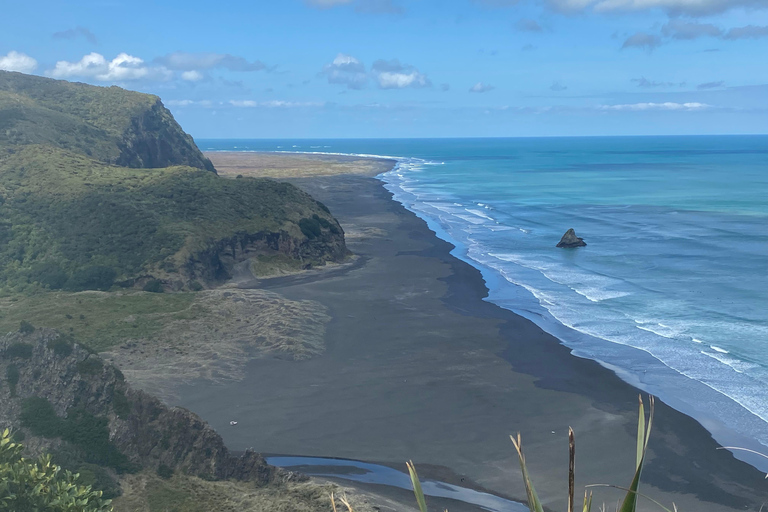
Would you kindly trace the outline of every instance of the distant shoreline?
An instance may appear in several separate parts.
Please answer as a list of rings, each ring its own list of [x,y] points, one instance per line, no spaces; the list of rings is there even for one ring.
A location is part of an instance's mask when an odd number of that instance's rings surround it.
[[[370,178],[374,170],[306,175],[306,165],[297,177],[289,178],[288,165],[283,165],[283,177],[327,205],[348,233],[348,245],[365,263],[349,270],[312,279],[287,277],[263,285],[291,299],[313,299],[326,305],[332,318],[326,336],[327,351],[323,356],[300,362],[257,360],[248,365],[245,380],[215,388],[191,385],[181,391],[181,404],[197,412],[221,432],[231,449],[253,448],[262,452],[346,458],[396,464],[409,459],[434,468],[445,467],[485,487],[518,500],[525,499],[507,435],[520,430],[529,447],[529,460],[539,493],[548,497],[553,508],[560,508],[565,476],[560,474],[567,444],[560,437],[570,424],[577,432],[578,485],[606,481],[626,486],[632,466],[637,390],[595,362],[574,357],[568,348],[526,319],[482,300],[488,293],[478,270],[450,255],[452,246],[436,237],[419,218],[396,203],[380,181]],[[718,448],[708,431],[691,418],[660,403],[651,444],[653,454],[643,478],[646,493],[669,505],[673,501],[683,510],[737,510],[762,501],[763,474]],[[239,427],[235,430],[221,423],[230,411],[238,411]]]
[[[392,169],[398,163],[394,159],[345,155],[293,152],[229,151],[208,151],[203,154],[212,160],[220,176],[234,177],[238,175],[253,177],[263,177],[279,179],[342,175],[356,175],[373,177]]]

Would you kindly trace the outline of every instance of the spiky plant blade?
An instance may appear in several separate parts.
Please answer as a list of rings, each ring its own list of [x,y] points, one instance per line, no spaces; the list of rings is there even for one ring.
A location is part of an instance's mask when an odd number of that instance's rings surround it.
[[[421,486],[419,479],[412,461],[406,463],[409,471],[410,477],[412,484],[417,503],[421,512],[427,512],[426,500],[423,492]]]
[[[592,492],[588,493],[585,489],[583,507],[583,512],[591,512],[592,500]]]
[[[649,417],[646,425],[645,413],[642,398],[639,401],[638,445],[638,459],[635,473],[633,479],[626,496],[618,512],[635,512],[637,507],[639,483],[648,443],[652,426],[655,406],[654,397],[649,397]]]
[[[531,481],[528,473],[522,448],[521,436],[518,432],[517,438],[510,436],[518,454],[520,464],[528,499],[528,505],[531,512],[544,512],[540,501]]]

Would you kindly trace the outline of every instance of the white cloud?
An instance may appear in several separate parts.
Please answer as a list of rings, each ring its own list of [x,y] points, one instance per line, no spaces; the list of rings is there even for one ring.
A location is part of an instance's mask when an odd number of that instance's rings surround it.
[[[331,63],[325,65],[321,73],[327,77],[328,83],[345,85],[350,89],[362,89],[368,83],[368,76],[364,64],[354,57],[350,55],[339,53]]]
[[[231,71],[246,72],[257,71],[265,69],[266,65],[259,60],[251,62],[242,57],[229,54],[222,54],[209,52],[199,53],[175,52],[155,59],[155,62],[170,70],[184,71],[205,70],[217,68],[227,69]]]
[[[194,70],[189,71],[185,71],[181,73],[181,78],[186,81],[196,82],[203,80],[205,76],[201,72]]]
[[[385,72],[379,73],[377,79],[380,87],[385,89],[394,88],[419,87],[425,87],[429,85],[429,82],[423,74],[414,71],[409,73]]]
[[[655,103],[650,102],[646,103],[623,104],[611,105],[603,105],[599,107],[600,110],[617,111],[696,111],[711,108],[711,105],[696,102],[678,103],[673,102]]]
[[[469,89],[469,92],[476,93],[484,93],[492,90],[496,88],[490,84],[486,84],[482,82],[478,82]]]
[[[704,16],[724,12],[731,9],[743,7],[748,8],[764,8],[768,7],[765,0],[547,0],[557,10],[572,12],[591,10],[598,12],[637,11],[659,9],[675,15]]]
[[[194,100],[184,99],[182,100],[169,100],[165,102],[166,106],[183,107],[193,106],[210,107],[215,106],[216,103],[210,100]],[[220,102],[217,104],[221,104]]]
[[[85,77],[93,78],[99,81],[112,82],[130,81],[143,79],[164,81],[172,78],[172,73],[164,67],[148,67],[142,59],[125,53],[121,53],[109,62],[102,54],[93,52],[83,57],[79,62],[58,61],[53,69],[47,73],[54,78]]]
[[[396,58],[390,61],[382,60],[375,61],[372,67],[372,71],[380,88],[384,89],[405,88],[410,87],[414,88],[431,87],[431,82],[425,74],[421,73],[413,66],[401,64]]]
[[[38,64],[35,59],[23,53],[11,51],[6,55],[0,57],[0,70],[10,71],[14,71],[28,74],[34,72]]]

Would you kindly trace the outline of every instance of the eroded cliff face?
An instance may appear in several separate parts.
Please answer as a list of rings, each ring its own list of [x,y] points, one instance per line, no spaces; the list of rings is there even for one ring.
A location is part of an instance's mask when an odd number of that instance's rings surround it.
[[[120,166],[135,168],[160,168],[178,165],[183,165],[207,170],[216,173],[215,169],[210,160],[203,155],[190,135],[183,131],[171,114],[158,98],[155,103],[147,110],[131,119],[130,124],[117,144],[120,151],[119,157],[113,163]]]
[[[350,254],[345,243],[343,231],[334,218],[335,230],[322,228],[319,236],[309,237],[290,233],[286,231],[273,232],[241,233],[229,238],[216,241],[206,249],[191,256],[183,268],[183,272],[189,279],[198,279],[208,283],[218,283],[230,279],[235,265],[246,260],[262,256],[283,255],[299,262],[302,269],[307,269],[330,262],[342,262]]]
[[[25,445],[36,451],[42,451],[62,445],[61,439],[36,437],[28,425],[24,427],[20,418],[25,401],[36,396],[49,401],[58,417],[65,417],[76,409],[84,409],[95,416],[106,418],[111,443],[134,464],[147,468],[157,468],[162,465],[196,476],[208,479],[233,479],[253,481],[261,484],[303,478],[268,465],[260,455],[250,451],[238,457],[231,454],[216,431],[192,412],[182,408],[170,408],[151,395],[130,388],[118,369],[105,363],[98,357],[50,329],[39,329],[29,334],[13,333],[0,338],[0,377],[3,381],[0,391],[0,427],[11,427],[25,433]]]

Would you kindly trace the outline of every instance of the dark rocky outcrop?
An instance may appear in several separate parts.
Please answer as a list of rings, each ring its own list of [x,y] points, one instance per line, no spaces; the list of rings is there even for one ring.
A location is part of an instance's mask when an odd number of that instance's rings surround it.
[[[587,245],[581,237],[577,237],[573,228],[569,228],[566,232],[556,246],[556,247],[561,248],[571,248],[582,247]]]
[[[212,162],[201,153],[191,136],[182,130],[171,114],[158,98],[155,103],[147,110],[131,119],[130,125],[123,135],[118,143],[120,154],[114,163],[120,166],[136,168],[156,168],[167,167],[171,165],[184,165],[203,169],[216,173]]]
[[[97,356],[50,329],[38,329],[33,333],[13,333],[0,338],[0,428],[9,427],[25,432],[25,445],[33,451],[42,451],[62,446],[63,440],[34,437],[30,429],[22,428],[20,417],[23,401],[32,397],[48,399],[58,417],[64,417],[75,408],[84,409],[95,416],[108,418],[109,441],[133,463],[143,467],[156,469],[162,465],[192,475],[208,479],[238,479],[264,484],[275,481],[300,480],[304,477],[269,466],[259,454],[249,451],[238,457],[229,452],[218,433],[191,411],[178,407],[170,408],[151,395],[130,388],[117,368],[105,363]],[[13,385],[6,382],[9,374],[16,374]],[[15,368],[9,372],[9,365]]]
[[[209,283],[222,282],[232,277],[232,271],[235,264],[260,255],[282,254],[300,262],[303,269],[307,269],[330,262],[342,262],[349,253],[346,247],[343,231],[334,218],[336,230],[322,229],[320,236],[312,238],[292,235],[286,231],[274,232],[241,233],[229,238],[216,241],[208,249],[199,252],[190,258],[182,270],[187,278],[202,280]]]

